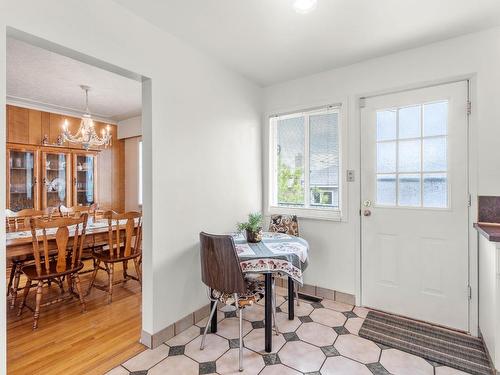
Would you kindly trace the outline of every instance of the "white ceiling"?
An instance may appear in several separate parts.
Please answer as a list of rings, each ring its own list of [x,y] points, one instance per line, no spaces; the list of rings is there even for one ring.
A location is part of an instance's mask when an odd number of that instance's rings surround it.
[[[296,14],[291,6],[294,0],[114,0],[133,12],[219,60],[228,67],[264,86],[399,51],[483,29],[500,24],[500,0],[318,0],[317,9],[309,14]]]
[[[32,45],[9,37],[7,43],[7,96],[9,102],[19,104],[50,109],[61,112],[78,114],[85,110],[85,97],[80,85],[87,85],[91,87],[89,94],[89,105],[91,114],[104,120],[117,121],[136,116],[141,114],[141,84],[138,82]]]

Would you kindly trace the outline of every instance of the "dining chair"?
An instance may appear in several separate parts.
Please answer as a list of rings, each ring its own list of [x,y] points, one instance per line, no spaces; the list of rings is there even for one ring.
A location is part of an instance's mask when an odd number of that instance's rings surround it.
[[[299,236],[299,226],[298,219],[296,215],[287,215],[275,214],[271,215],[269,227],[269,231],[272,232],[283,233],[294,236]],[[297,306],[300,306],[298,291],[300,286],[295,282],[295,290],[296,302]]]
[[[71,207],[67,207],[61,204],[58,208],[61,217],[78,217],[82,215],[84,213],[88,213],[90,218],[91,216],[94,221],[95,221],[96,217],[97,205],[96,203],[87,206],[77,205]]]
[[[93,256],[96,261],[96,265],[94,269],[90,284],[87,291],[87,295],[90,294],[92,287],[108,292],[108,303],[112,303],[113,286],[131,279],[136,280],[142,285],[141,278],[142,278],[139,260],[142,253],[142,213],[133,211],[121,214],[111,211],[104,213],[104,218],[108,220],[108,239],[107,246],[100,251],[94,251]],[[95,279],[99,270],[105,271],[108,275],[108,285],[95,284]],[[114,265],[117,263],[123,263],[123,279],[116,281],[114,279]],[[133,260],[137,277],[127,274],[128,260]],[[104,262],[104,268],[100,266]]]
[[[31,209],[25,209],[15,212],[9,209],[5,209],[6,223],[6,228],[7,232],[26,231],[30,230],[30,218],[43,218],[46,220],[50,220],[52,215],[52,209],[39,210]],[[10,308],[14,308],[15,306],[18,291],[20,290],[19,285],[21,273],[21,267],[29,262],[33,262],[34,258],[31,256],[26,257],[15,257],[11,259],[12,264],[7,289],[7,296],[10,296]]]
[[[33,318],[33,330],[38,327],[44,282],[55,281],[62,291],[59,297],[44,304],[43,306],[59,302],[65,299],[73,297],[75,288],[83,311],[85,311],[85,303],[78,272],[84,267],[80,259],[85,238],[88,215],[86,213],[78,218],[57,218],[51,221],[47,221],[39,218],[31,218],[30,222],[32,237],[34,264],[25,265],[20,269],[27,279],[17,316],[21,316],[29,292],[34,282],[37,287],[34,313]],[[64,296],[63,281],[65,277],[68,284],[68,295]],[[55,250],[57,257],[50,257]]]
[[[202,351],[205,346],[205,341],[209,326],[217,308],[218,302],[228,305],[232,305],[236,307],[239,318],[239,370],[243,372],[243,336],[242,327],[243,311],[245,307],[250,306],[259,301],[264,295],[264,283],[261,279],[253,277],[247,279],[243,274],[239,262],[233,238],[228,235],[216,235],[200,232],[200,252],[202,281],[209,289],[209,297],[210,301],[213,305],[205,328],[200,347]],[[274,327],[277,335],[276,320],[276,305],[274,297],[272,306]]]

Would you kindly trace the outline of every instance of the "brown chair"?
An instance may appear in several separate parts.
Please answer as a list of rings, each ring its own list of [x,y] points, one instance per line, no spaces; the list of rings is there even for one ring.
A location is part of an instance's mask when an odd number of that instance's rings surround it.
[[[31,229],[30,224],[30,218],[42,218],[49,221],[52,215],[53,209],[40,210],[30,209],[25,209],[15,212],[9,209],[5,209],[6,223],[6,228],[7,232],[23,231],[27,231]],[[18,290],[20,290],[19,285],[21,273],[21,267],[27,263],[34,261],[33,257],[29,256],[27,257],[18,257],[11,259],[12,263],[8,286],[7,287],[7,295],[10,296],[10,308],[14,308],[16,302]]]
[[[203,283],[210,289],[209,299],[213,304],[204,332],[200,348],[202,351],[205,346],[205,340],[209,325],[217,307],[218,302],[228,305],[234,305],[237,309],[239,317],[239,370],[243,372],[243,340],[242,329],[243,309],[247,306],[251,305],[261,299],[264,295],[264,286],[263,282],[256,278],[246,279],[244,276],[240,266],[235,247],[233,237],[226,235],[214,235],[201,232],[200,237],[201,274]],[[275,301],[273,297],[273,318],[276,328]],[[278,334],[277,327],[275,332]]]
[[[141,279],[141,271],[139,261],[141,255],[142,227],[142,214],[138,212],[129,212],[121,214],[109,211],[103,215],[108,221],[108,241],[107,248],[100,251],[93,252],[93,256],[96,260],[96,264],[87,293],[88,296],[93,286],[108,293],[108,303],[112,302],[113,285],[124,282],[130,279],[137,280],[142,286]],[[108,276],[108,285],[103,285],[95,284],[95,280],[98,270],[103,270],[107,272]],[[123,280],[114,281],[114,263],[123,263]],[[137,277],[127,274],[127,268],[129,259],[134,262]],[[103,262],[105,267],[100,267]]]
[[[66,278],[69,290],[67,297],[62,294],[56,299],[48,302],[42,306],[59,302],[68,297],[73,297],[75,287],[84,313],[85,309],[85,303],[78,274],[83,265],[80,259],[85,237],[88,215],[84,214],[78,218],[59,218],[49,221],[35,218],[31,218],[31,226],[34,260],[35,264],[23,266],[21,270],[27,280],[17,316],[21,315],[33,281],[37,284],[36,299],[36,305],[34,310],[33,329],[38,328],[38,323],[42,298],[42,292],[44,281],[55,281],[64,293],[63,279]],[[49,240],[55,237],[55,248],[49,244]],[[54,250],[57,254],[55,258],[50,257]],[[54,228],[55,232],[51,233]]]
[[[97,204],[94,203],[94,204],[86,206],[82,206],[78,205],[70,207],[67,207],[61,204],[58,208],[61,217],[78,217],[82,215],[83,213],[87,213],[95,222],[97,209]]]
[[[294,236],[299,236],[299,227],[298,220],[296,215],[286,215],[274,214],[276,215],[271,215],[269,227],[269,231],[272,232],[282,233]],[[296,282],[295,285],[295,290],[296,302],[297,306],[300,306],[299,298],[298,294],[299,286]]]

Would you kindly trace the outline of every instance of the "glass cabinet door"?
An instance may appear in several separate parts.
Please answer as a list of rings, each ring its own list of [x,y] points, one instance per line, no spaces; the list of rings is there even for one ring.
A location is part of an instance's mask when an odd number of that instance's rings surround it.
[[[89,154],[75,154],[74,170],[74,183],[75,185],[74,204],[79,205],[92,205],[95,201],[95,155]]]
[[[68,162],[69,155],[64,153],[50,152],[43,152],[43,164],[42,162],[43,169],[43,208],[50,207],[57,207],[61,205],[68,206],[68,188],[67,183],[69,167]]]
[[[8,153],[8,160],[9,166],[8,207],[15,212],[23,209],[33,209],[37,208],[36,195],[36,154],[35,150],[18,150],[10,149]]]

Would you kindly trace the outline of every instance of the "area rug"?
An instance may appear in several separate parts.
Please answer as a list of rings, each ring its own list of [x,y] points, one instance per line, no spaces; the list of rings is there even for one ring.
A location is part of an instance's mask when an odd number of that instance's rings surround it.
[[[450,367],[476,375],[490,375],[494,373],[492,368],[482,340],[472,336],[424,323],[389,314],[374,311],[370,310],[359,331],[359,336],[387,346],[407,352]]]

